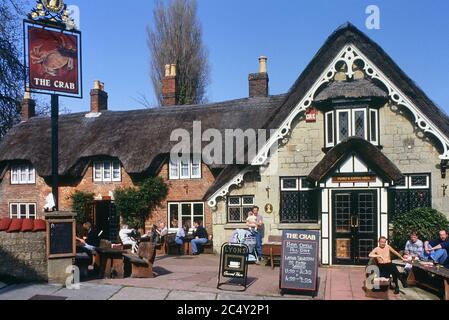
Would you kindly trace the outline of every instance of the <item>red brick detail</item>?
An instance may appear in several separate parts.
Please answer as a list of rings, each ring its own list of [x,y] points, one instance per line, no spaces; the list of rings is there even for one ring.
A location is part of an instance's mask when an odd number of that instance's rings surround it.
[[[90,91],[91,99],[91,112],[96,113],[101,113],[99,112],[104,111],[108,110],[108,95],[105,91],[97,89],[93,89]]]
[[[176,77],[174,76],[167,76],[169,77],[165,77],[162,81],[162,86],[163,106],[169,106],[176,105],[177,103],[176,98],[177,94],[176,81]]]
[[[23,121],[27,121],[31,118],[35,116],[35,108],[36,104],[34,100],[32,99],[23,99],[21,106],[21,120]]]
[[[267,73],[257,73],[253,74],[249,74],[249,97],[253,98],[256,97],[267,97],[269,93],[269,78]]]

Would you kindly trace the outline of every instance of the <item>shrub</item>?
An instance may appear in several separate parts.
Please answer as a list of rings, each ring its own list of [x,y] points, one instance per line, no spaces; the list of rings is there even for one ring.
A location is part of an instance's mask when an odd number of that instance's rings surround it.
[[[409,212],[397,215],[393,220],[393,237],[392,241],[397,248],[403,249],[406,243],[409,239],[409,236],[412,231],[418,232],[421,240],[426,241],[435,238],[440,230],[448,230],[449,226],[449,222],[446,216],[437,210],[429,208],[418,208]]]
[[[78,224],[82,224],[90,219],[90,215],[92,211],[93,204],[94,198],[94,194],[80,191],[76,191],[71,195],[72,203],[72,210],[77,213],[76,220]]]
[[[153,177],[145,180],[136,188],[125,188],[117,189],[114,193],[115,203],[118,211],[124,223],[136,228],[144,228],[146,220],[147,220],[152,210],[162,202],[166,197],[168,193],[168,187],[161,177]]]

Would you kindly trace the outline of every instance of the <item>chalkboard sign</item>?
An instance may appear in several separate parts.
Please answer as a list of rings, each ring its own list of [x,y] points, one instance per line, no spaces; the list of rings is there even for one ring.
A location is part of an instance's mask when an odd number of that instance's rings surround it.
[[[318,269],[319,231],[284,231],[282,245],[282,253],[280,277],[280,289],[304,291],[317,291]]]
[[[75,234],[75,225],[74,220],[48,220],[47,237],[47,249],[48,257],[51,258],[70,257],[74,256],[76,251]]]
[[[221,283],[220,276],[224,278],[240,279],[244,280],[243,281],[244,290],[246,290],[247,284],[248,260],[249,249],[246,245],[242,244],[231,244],[225,243],[222,247],[220,259],[220,266],[217,289],[223,285],[228,283]]]

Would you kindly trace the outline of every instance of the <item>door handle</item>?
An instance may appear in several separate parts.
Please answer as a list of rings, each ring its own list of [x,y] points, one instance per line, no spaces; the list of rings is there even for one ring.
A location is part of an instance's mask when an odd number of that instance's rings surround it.
[[[358,228],[359,226],[359,220],[358,216],[351,216],[351,224],[352,228]]]

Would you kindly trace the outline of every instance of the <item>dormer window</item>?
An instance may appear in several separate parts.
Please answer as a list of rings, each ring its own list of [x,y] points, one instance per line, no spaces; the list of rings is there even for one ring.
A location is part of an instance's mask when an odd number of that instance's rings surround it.
[[[379,145],[379,126],[378,111],[379,110],[365,107],[360,108],[339,108],[325,113],[325,145],[327,149],[335,146],[350,137],[359,137],[369,141],[375,145]]]
[[[178,160],[170,159],[169,166],[169,180],[190,179],[201,179],[201,161],[195,157],[191,157],[190,159],[182,159]]]
[[[94,182],[121,182],[121,163],[117,160],[104,160],[102,161],[95,161],[93,165],[93,178]]]
[[[35,176],[35,170],[33,166],[29,164],[23,164],[19,165],[12,165],[11,168],[11,184],[15,185],[22,184],[35,184],[36,181]]]

